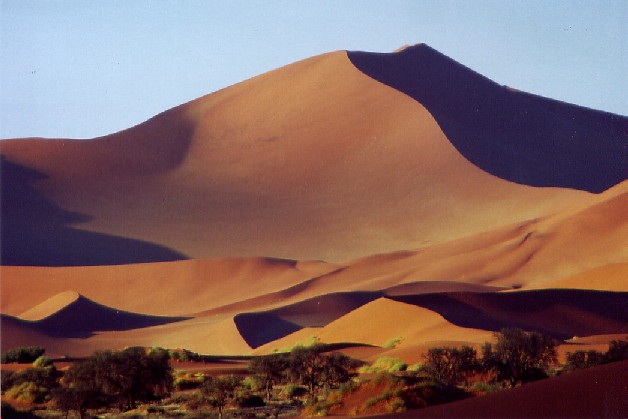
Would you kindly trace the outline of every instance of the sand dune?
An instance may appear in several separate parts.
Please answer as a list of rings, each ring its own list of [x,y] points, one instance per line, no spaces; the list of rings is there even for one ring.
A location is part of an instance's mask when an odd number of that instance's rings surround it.
[[[0,275],[2,279],[2,292],[0,300],[3,313],[17,316],[44,300],[70,289],[103,304],[126,310],[155,315],[184,315],[227,304],[258,295],[286,288],[332,268],[320,263],[306,265],[305,272],[299,268],[304,265],[292,261],[263,258],[198,260],[130,265],[93,267],[0,267]]]
[[[356,68],[345,52],[341,51],[301,61],[206,96],[166,112],[131,129],[89,141],[28,139],[0,141],[0,152],[14,169],[2,176],[17,187],[14,194],[28,198],[21,205],[27,211],[5,211],[3,215],[11,224],[26,226],[35,218],[39,225],[53,225],[54,241],[49,240],[51,229],[23,228],[23,235],[11,234],[3,242],[3,264],[103,264],[140,262],[189,258],[260,256],[337,261],[379,253],[423,247],[431,243],[451,240],[559,211],[588,198],[590,193],[568,189],[538,188],[514,184],[483,171],[456,150],[431,113],[414,99],[369,77]],[[420,74],[400,74],[409,83],[423,83]],[[515,142],[518,138],[502,137],[497,131],[491,141]],[[409,49],[399,55],[411,59],[422,50]],[[522,133],[539,128],[533,124],[516,127]],[[126,239],[124,252],[114,242]]]
[[[495,83],[424,44],[419,44],[392,54],[378,54],[358,52],[349,53],[350,61],[363,72],[387,85],[406,93],[428,109],[458,151],[480,168],[501,178],[523,184],[538,186],[556,186],[579,189],[599,193],[624,180],[626,176],[624,153],[625,131],[628,121],[625,117],[592,110],[513,90]]]
[[[395,301],[400,301],[433,310],[455,325],[486,330],[498,331],[505,327],[517,327],[527,330],[535,330],[562,339],[567,339],[573,336],[582,336],[628,332],[628,317],[624,309],[628,303],[628,293],[576,290],[556,290],[525,291],[502,293],[449,293],[394,297]]]
[[[628,361],[583,370],[528,384],[509,390],[498,392],[481,397],[426,408],[401,414],[377,416],[384,418],[414,418],[418,416],[428,418],[504,418],[623,418],[628,416],[628,407],[625,402],[625,384],[628,380]]]
[[[184,347],[203,353],[244,354],[290,345],[314,335],[325,341],[384,345],[388,340],[403,337],[400,346],[388,353],[410,356],[430,342],[482,342],[502,325],[533,328],[561,337],[624,333],[628,226],[628,183],[622,158],[626,119],[505,89],[423,45],[386,55],[338,51],[298,62],[181,105],[128,130],[92,140],[17,139],[0,141],[2,200],[0,249],[1,309],[3,316],[1,346],[42,342],[60,354],[88,354],[91,350],[132,345]],[[168,324],[148,323],[147,319],[189,315],[193,318]],[[387,352],[381,348],[361,349],[367,357]],[[624,293],[594,293],[592,289]]]
[[[96,332],[140,329],[168,323],[178,322],[186,318],[179,317],[151,316],[119,310],[99,304],[73,291],[66,291],[51,298],[41,303],[24,313],[21,321],[33,329],[50,336],[69,338],[87,338]]]

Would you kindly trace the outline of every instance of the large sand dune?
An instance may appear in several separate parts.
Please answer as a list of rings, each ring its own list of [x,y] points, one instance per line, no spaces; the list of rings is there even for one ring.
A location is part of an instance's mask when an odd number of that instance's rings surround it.
[[[40,343],[56,354],[85,355],[92,350],[133,345],[184,347],[203,353],[243,354],[291,345],[314,334],[327,341],[379,345],[403,335],[405,341],[396,351],[416,351],[430,342],[482,342],[502,325],[535,328],[562,338],[625,332],[626,267],[628,263],[628,185],[623,154],[627,119],[503,88],[423,45],[392,54],[333,52],[298,62],[181,105],[128,130],[92,140],[34,139],[0,140],[2,199],[0,253],[2,347]],[[117,310],[130,316],[125,327],[109,324]],[[382,353],[382,348],[361,348],[366,357]]]
[[[590,193],[566,188],[537,188],[514,183],[485,172],[442,129],[443,123],[429,106],[368,76],[354,66],[355,55],[340,51],[298,62],[182,105],[128,130],[90,141],[27,139],[0,141],[6,188],[22,199],[18,208],[3,206],[3,219],[21,230],[4,232],[3,265],[96,265],[189,258],[259,256],[337,261],[373,254],[421,247],[544,216],[590,198]],[[549,127],[524,120],[510,123],[502,114],[482,112],[482,127],[500,125],[500,129],[481,133],[488,142],[526,157],[528,151],[520,147],[521,137],[542,130],[544,136],[584,135],[572,144],[560,145],[579,154],[590,152],[587,140],[609,144],[607,166],[596,157],[596,175],[616,180],[616,156],[621,154],[621,119],[598,131],[598,123],[611,117],[578,107],[576,114],[588,116],[583,120],[566,118]],[[447,88],[449,80],[411,71],[395,73],[405,84],[421,88],[428,82],[439,103],[464,102],[477,93]],[[474,73],[417,47],[392,56],[410,64],[418,60],[450,69],[456,78],[477,77]],[[546,99],[528,98],[523,104],[507,96],[509,114],[529,113],[536,103],[543,114]],[[545,176],[533,157],[516,171]],[[475,88],[489,104],[494,85],[479,83]],[[458,123],[465,130],[470,120],[462,114]],[[487,152],[493,161],[503,161],[501,153]],[[549,153],[541,166],[550,165],[555,156]],[[585,130],[582,125],[591,119],[593,127]],[[543,185],[565,186],[548,180]]]

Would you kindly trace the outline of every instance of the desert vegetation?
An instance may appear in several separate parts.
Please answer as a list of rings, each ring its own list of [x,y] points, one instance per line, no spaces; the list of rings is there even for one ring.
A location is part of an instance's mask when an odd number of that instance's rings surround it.
[[[423,355],[424,363],[409,366],[399,358],[380,357],[370,365],[351,358],[320,343],[293,348],[290,352],[252,357],[241,374],[213,374],[172,368],[182,363],[203,365],[214,359],[190,351],[133,347],[118,351],[100,351],[61,370],[45,355],[43,348],[15,348],[2,355],[4,363],[32,360],[32,365],[16,371],[2,370],[3,417],[19,411],[15,408],[28,406],[32,412],[44,417],[59,415],[85,417],[89,414],[121,415],[125,412],[142,415],[157,413],[167,416],[186,415],[193,417],[276,417],[284,415],[368,414],[404,411],[481,395],[562,373],[628,359],[628,342],[620,340],[612,340],[606,352],[590,350],[567,353],[565,365],[558,365],[555,340],[539,333],[513,329],[504,329],[495,334],[495,342],[485,344],[480,353],[470,346],[429,348]]]

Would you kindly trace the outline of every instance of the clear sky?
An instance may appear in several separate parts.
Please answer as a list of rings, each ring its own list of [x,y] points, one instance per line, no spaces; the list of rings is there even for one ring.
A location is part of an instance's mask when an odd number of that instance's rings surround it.
[[[253,1],[146,1],[138,0],[86,1],[0,0],[0,138],[31,136],[85,138],[103,135],[135,125],[162,111],[195,98],[278,67],[314,55],[339,49],[389,52],[405,44],[423,42],[497,82],[529,92],[601,110],[628,115],[628,24],[628,1],[477,0]]]

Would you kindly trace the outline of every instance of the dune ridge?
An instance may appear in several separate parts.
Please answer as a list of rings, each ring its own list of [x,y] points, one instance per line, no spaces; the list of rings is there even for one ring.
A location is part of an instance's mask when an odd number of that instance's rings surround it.
[[[44,200],[49,204],[38,207],[37,219],[62,221],[58,230],[71,229],[51,244],[46,233],[33,228],[25,239],[16,234],[3,241],[4,248],[20,247],[21,264],[96,265],[87,255],[64,254],[65,249],[91,249],[107,264],[131,262],[113,247],[99,246],[97,234],[124,238],[148,247],[139,262],[193,258],[270,256],[289,259],[339,261],[444,242],[557,212],[588,198],[588,193],[564,188],[536,188],[516,184],[485,172],[457,150],[431,110],[399,90],[385,85],[357,69],[350,52],[338,51],[294,63],[184,104],[128,130],[88,141],[27,139],[0,141],[0,153],[13,165],[41,173],[41,177],[29,180],[17,193],[36,195],[30,207]],[[9,212],[2,215],[12,224],[28,225],[34,217],[27,212]],[[423,80],[405,72],[402,76],[407,83],[422,85]],[[414,48],[398,53],[400,59],[412,61]],[[59,214],[77,214],[58,220]],[[517,140],[507,137],[506,145]]]
[[[350,52],[349,57],[352,63],[367,75],[409,95],[428,109],[457,150],[475,164],[488,172],[517,183],[536,186],[556,186],[579,189],[599,193],[626,179],[625,161],[623,155],[628,118],[581,107],[506,88],[458,63],[425,44],[418,44],[390,54]]]
[[[404,342],[388,353],[406,356],[431,342],[479,343],[502,325],[535,328],[560,338],[625,333],[626,318],[621,309],[626,303],[625,267],[628,261],[628,183],[622,158],[627,119],[506,89],[426,46],[418,44],[388,55],[337,51],[294,63],[168,110],[130,129],[91,140],[47,139],[0,140],[2,200],[0,250],[2,347],[40,341],[59,354],[89,354],[92,350],[137,345],[187,348],[202,353],[238,355],[256,353],[315,335],[336,343],[349,339],[363,345],[380,345],[403,334]],[[380,346],[353,347],[367,358],[383,352]]]

